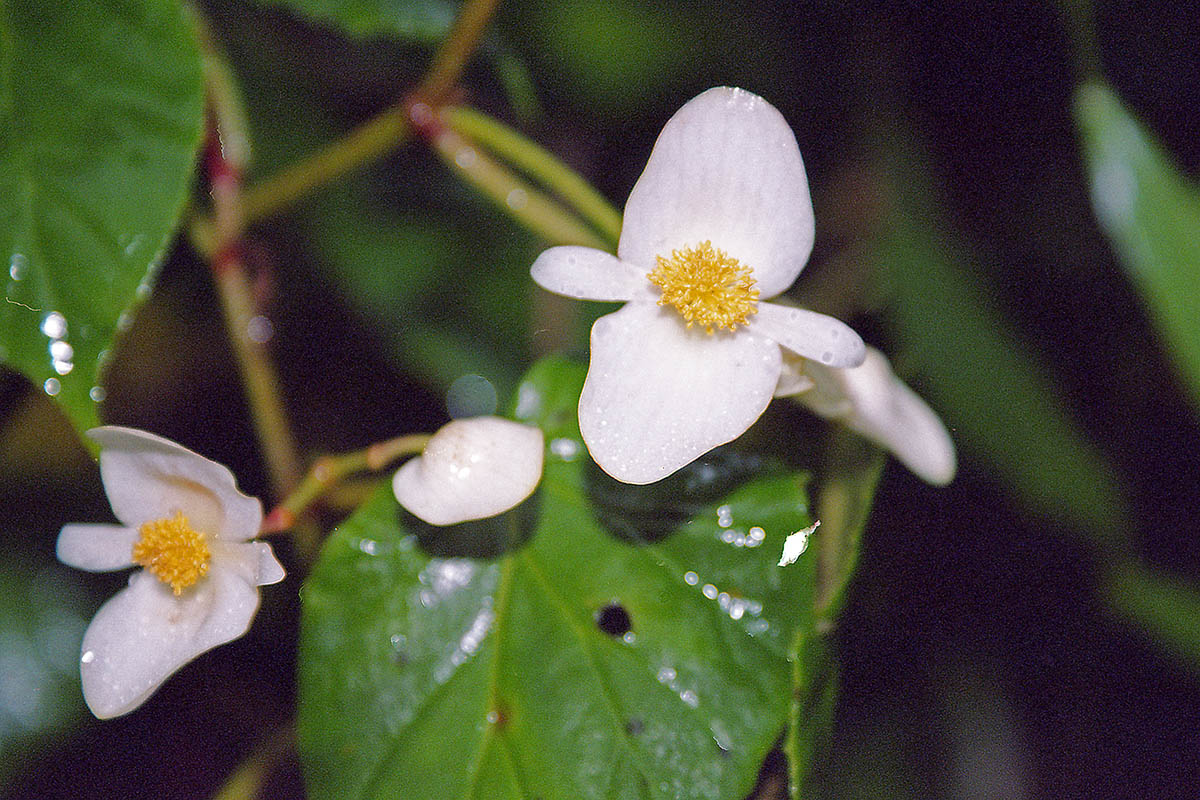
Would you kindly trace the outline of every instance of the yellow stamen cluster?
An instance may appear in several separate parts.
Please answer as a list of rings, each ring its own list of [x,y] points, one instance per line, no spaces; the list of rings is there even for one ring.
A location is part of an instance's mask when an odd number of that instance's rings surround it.
[[[714,334],[714,328],[736,330],[737,326],[746,324],[749,316],[757,312],[758,290],[753,288],[755,282],[751,269],[712,245],[708,239],[694,248],[689,247],[673,250],[670,258],[657,256],[657,267],[646,277],[663,291],[658,305],[673,305],[691,328],[693,324],[704,326],[708,334]]]
[[[139,527],[140,537],[133,546],[132,559],[163,582],[169,584],[177,597],[184,589],[193,585],[208,572],[211,554],[205,540],[205,534],[191,528],[187,518],[180,512],[176,512],[175,516],[147,522]]]

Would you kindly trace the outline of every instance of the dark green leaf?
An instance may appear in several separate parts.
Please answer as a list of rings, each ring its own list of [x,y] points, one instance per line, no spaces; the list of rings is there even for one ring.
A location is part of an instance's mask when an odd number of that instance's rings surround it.
[[[259,0],[264,4],[285,8],[321,23],[335,27],[353,36],[395,36],[405,39],[426,43],[438,41],[446,35],[454,21],[456,4],[447,0]]]
[[[809,524],[801,477],[777,473],[764,477],[753,458],[715,456],[657,486],[618,485],[590,464],[578,436],[575,411],[583,370],[556,360],[538,364],[518,388],[516,417],[542,426],[549,442],[544,480],[534,497],[536,526],[530,539],[516,528],[507,539],[525,543],[492,560],[428,555],[429,531],[400,525],[398,508],[386,488],[333,534],[304,590],[300,677],[300,739],[313,798],[453,797],[634,798],[741,798],[750,790],[760,764],[786,722],[791,672],[787,653],[795,628],[811,625],[813,559],[804,558],[787,568],[775,567],[785,535]],[[745,483],[748,468],[761,476]]]
[[[103,397],[99,372],[103,358],[137,295],[148,287],[186,199],[202,127],[203,97],[199,55],[189,27],[177,3],[166,0],[133,0],[121,4],[13,2],[0,6],[0,255],[4,260],[5,303],[0,308],[0,356],[61,401],[78,427],[96,423],[96,400]]]
[[[1179,172],[1164,151],[1107,86],[1095,82],[1081,87],[1076,96],[1076,115],[1087,156],[1094,208],[1099,222],[1112,241],[1134,284],[1138,287],[1168,349],[1196,399],[1200,403],[1200,189]]]
[[[1099,537],[1115,536],[1126,513],[1125,500],[1108,466],[1072,420],[1054,384],[1038,365],[1036,356],[1000,314],[974,277],[981,270],[975,253],[945,232],[948,227],[932,201],[933,191],[914,165],[925,161],[910,151],[892,153],[891,210],[871,246],[875,279],[887,298],[902,351],[897,357],[919,377],[918,389],[941,415],[959,446],[986,458],[1035,511],[1068,520]]]

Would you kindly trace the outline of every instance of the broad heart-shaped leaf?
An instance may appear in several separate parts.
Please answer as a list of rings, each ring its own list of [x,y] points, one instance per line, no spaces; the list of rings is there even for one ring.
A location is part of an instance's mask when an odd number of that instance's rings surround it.
[[[507,536],[524,542],[493,558],[456,557],[446,552],[456,529],[429,529],[403,517],[386,487],[332,535],[304,589],[301,643],[299,737],[312,798],[742,798],[786,721],[791,673],[786,654],[797,626],[811,626],[813,558],[807,555],[787,568],[776,568],[784,537],[809,523],[801,476],[761,473],[754,459],[712,459],[656,487],[628,487],[596,471],[580,442],[574,415],[583,369],[562,361],[538,364],[519,386],[516,418],[542,426],[547,436],[547,462],[540,490],[499,524],[518,526]],[[519,529],[520,517],[537,519],[531,537]]]
[[[1145,299],[1151,315],[1178,368],[1190,386],[1194,400],[1200,404],[1200,188],[1181,174],[1143,126],[1126,110],[1111,89],[1097,82],[1083,85],[1076,94],[1076,116],[1087,157],[1094,206],[1098,220],[1113,243],[1131,278]]]
[[[454,20],[457,4],[446,0],[258,0],[264,4],[286,8],[322,23],[336,27],[353,36],[394,36],[420,42],[436,42],[447,34]]]
[[[172,0],[130,0],[120,3],[44,3],[33,0],[10,0],[0,6],[0,256],[4,262],[5,303],[0,306],[0,357],[60,400],[78,428],[90,427],[97,419],[96,403],[103,395],[99,374],[102,360],[125,313],[149,278],[169,239],[187,195],[202,127],[203,97],[199,53],[180,5]]]

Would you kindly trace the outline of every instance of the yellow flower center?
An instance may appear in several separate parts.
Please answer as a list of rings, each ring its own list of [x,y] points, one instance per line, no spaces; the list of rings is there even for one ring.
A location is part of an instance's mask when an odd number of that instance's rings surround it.
[[[740,325],[746,325],[749,316],[757,312],[758,290],[753,288],[756,282],[752,275],[752,269],[712,245],[708,239],[697,246],[674,250],[669,258],[657,256],[657,267],[646,277],[663,291],[658,305],[673,305],[690,327],[694,324],[704,326],[708,334],[714,334],[714,327],[734,331]]]
[[[193,585],[208,572],[211,554],[205,540],[205,534],[191,528],[187,518],[179,511],[174,516],[144,523],[139,529],[140,537],[133,546],[132,559],[163,582],[171,586],[175,595],[180,595],[184,589]]]

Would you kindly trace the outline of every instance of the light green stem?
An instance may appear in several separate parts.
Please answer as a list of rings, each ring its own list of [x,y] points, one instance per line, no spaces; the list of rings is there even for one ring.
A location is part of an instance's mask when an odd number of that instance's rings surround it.
[[[608,251],[610,245],[572,213],[492,158],[455,131],[447,129],[435,136],[432,145],[448,166],[521,224],[553,243],[563,245],[581,245]]]
[[[557,157],[520,133],[492,117],[472,108],[458,106],[442,109],[441,116],[446,125],[456,132],[480,145],[510,164],[521,170],[553,191],[571,206],[610,241],[609,249],[614,249],[621,231],[622,219],[620,212],[585,179]]]

